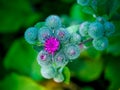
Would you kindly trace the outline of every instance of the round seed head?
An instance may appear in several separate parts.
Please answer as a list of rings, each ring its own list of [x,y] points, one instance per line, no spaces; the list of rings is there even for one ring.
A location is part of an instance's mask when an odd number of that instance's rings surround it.
[[[106,37],[102,37],[98,39],[94,39],[92,43],[93,43],[94,48],[97,50],[105,50],[103,49],[107,48],[108,44],[108,39]]]
[[[80,53],[80,49],[78,45],[73,44],[69,44],[64,47],[64,52],[67,58],[70,59],[75,59],[79,57]]]
[[[38,34],[38,38],[40,42],[44,43],[48,38],[52,36],[52,33],[49,28],[45,27],[43,27],[39,29]]]
[[[115,28],[114,24],[110,22],[105,22],[107,23],[104,23],[105,32],[105,36],[110,36],[115,32]]]
[[[52,29],[57,29],[61,27],[61,21],[59,17],[55,15],[52,15],[48,17],[47,18],[45,23],[46,25],[47,26]]]
[[[90,24],[88,32],[89,36],[91,36],[93,38],[101,38],[103,35],[105,30],[104,29],[103,25],[99,22],[94,22]]]
[[[69,40],[70,36],[69,32],[64,28],[59,28],[59,29],[55,31],[55,37],[59,39],[58,40],[62,43],[67,42]]]
[[[84,22],[80,25],[79,30],[79,32],[81,36],[87,36],[88,35],[88,31],[90,23],[91,22]]]
[[[38,32],[37,28],[31,27],[29,28],[25,31],[25,32],[24,36],[26,41],[30,44],[35,44],[37,42],[38,38],[37,35],[38,37]]]
[[[74,43],[78,43],[77,44],[81,42],[81,36],[79,34],[75,33],[73,33],[72,35],[71,33],[71,37],[70,41]]]
[[[52,65],[51,64],[51,56],[48,54],[49,53],[43,50],[41,51],[40,51],[37,57],[38,64],[42,66]]]
[[[41,70],[41,74],[44,78],[49,79],[54,78],[56,75],[56,69],[51,66],[47,67],[42,67]]]
[[[54,61],[56,65],[56,67],[61,67],[67,64],[68,62],[68,60],[65,55],[63,51],[61,51],[57,53],[54,58]]]

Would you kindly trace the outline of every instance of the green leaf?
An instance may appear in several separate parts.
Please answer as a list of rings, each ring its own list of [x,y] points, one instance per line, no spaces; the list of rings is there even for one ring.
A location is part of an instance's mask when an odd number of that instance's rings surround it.
[[[108,4],[110,0],[92,0],[94,3],[91,3],[91,7],[93,7],[94,10],[96,10],[98,16],[103,16],[103,15],[107,14],[108,11],[108,8],[110,8],[110,7],[108,7]],[[95,4],[94,4],[95,3]]]
[[[120,54],[120,50],[119,46],[120,48],[120,43],[118,39],[120,38],[120,37],[115,37],[117,38],[113,38],[111,41],[110,39],[110,43],[107,49],[107,53],[110,53],[115,56],[119,56]],[[114,39],[115,41],[112,40]],[[117,43],[117,41],[118,41],[118,42]]]
[[[41,81],[44,80],[44,79],[40,72],[40,67],[41,69],[40,64],[39,66],[36,60],[32,63],[31,70],[31,72],[29,72],[31,77],[35,80],[37,81]]]
[[[94,48],[95,47],[91,46],[89,47],[82,52],[81,53],[81,58],[85,58],[83,57],[87,58],[90,58],[94,60],[98,60],[102,57],[101,56],[102,53]]]
[[[65,77],[64,83],[69,84],[70,82],[70,71],[68,67],[64,67],[63,71],[64,79]]]
[[[21,27],[27,27],[31,25],[40,18],[41,14],[38,15],[38,14],[34,12],[31,5],[28,0],[13,0],[9,1],[9,0],[8,1],[4,0],[0,0],[1,5],[2,3],[0,10],[0,21],[1,19],[0,26],[0,33],[13,33],[18,31],[18,29],[19,31]],[[14,3],[11,3],[12,2]]]
[[[71,26],[69,25],[73,22],[72,21],[70,17],[66,15],[62,15],[61,18],[62,24],[66,27]]]
[[[46,24],[44,23],[46,22],[39,22],[35,24],[35,27],[39,29]]]
[[[86,21],[90,21],[94,20],[93,16],[89,14],[85,14],[87,13],[83,12],[83,9],[82,11],[83,7],[77,4],[74,4],[71,9],[70,12],[71,10],[70,14],[71,18],[79,22],[82,22],[88,20]]]
[[[87,82],[89,82],[97,79],[98,77],[99,79],[99,75],[100,76],[103,69],[103,64],[102,60],[98,59],[100,60],[95,60],[92,58],[85,57],[83,58],[84,57],[80,58],[79,59],[74,61],[74,62],[69,63],[68,66],[70,69],[74,77],[76,77],[81,80]]]
[[[37,80],[41,80],[42,78],[41,74],[40,73],[40,67],[37,63],[36,56],[37,58],[37,52],[35,52],[35,50],[28,44],[27,43],[23,38],[22,39],[16,40],[12,45],[6,56],[4,60],[4,65],[7,70],[14,70],[22,74],[24,74],[30,76],[34,79]]]
[[[93,15],[95,14],[94,10],[89,6],[84,6],[86,7],[83,7],[82,11],[88,14]]]
[[[18,74],[13,73],[9,75],[6,76],[8,77],[6,77],[1,81],[0,82],[0,90],[45,90],[45,88],[41,85],[39,83],[39,85],[31,79],[27,77],[18,75]]]
[[[112,17],[117,11],[120,7],[120,0],[111,0],[110,2],[110,6],[109,7],[110,11],[109,16]]]
[[[35,45],[33,45],[33,49],[37,51],[38,52],[39,52],[44,48],[41,46]],[[40,45],[40,43],[38,44]]]
[[[109,55],[108,54],[107,58],[104,59],[108,60],[108,63],[106,64],[105,73],[105,78],[110,81],[110,85],[108,90],[118,90],[120,87],[120,62],[119,57],[113,57]]]

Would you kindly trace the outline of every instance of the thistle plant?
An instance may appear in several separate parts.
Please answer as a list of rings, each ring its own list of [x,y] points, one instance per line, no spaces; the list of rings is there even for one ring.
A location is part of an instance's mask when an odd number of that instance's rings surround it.
[[[65,78],[64,77],[63,70],[66,65],[70,62],[72,62],[80,56],[80,54],[84,48],[84,44],[88,42],[92,42],[93,46],[96,50],[103,50],[107,48],[109,42],[107,37],[111,36],[115,31],[115,27],[113,23],[108,21],[108,20],[100,16],[96,16],[94,21],[85,21],[82,23],[78,25],[74,25],[76,29],[75,30],[71,27],[73,26],[67,27],[68,28],[63,27],[60,17],[56,15],[51,15],[47,17],[44,23],[45,24],[38,23],[33,27],[28,28],[25,33],[25,39],[28,43],[33,45],[38,52],[37,61],[38,63],[41,67],[41,73],[44,78],[48,79],[52,79],[57,82],[63,82]],[[85,6],[92,2],[89,1],[91,0],[77,0],[78,4],[82,5],[80,6]]]

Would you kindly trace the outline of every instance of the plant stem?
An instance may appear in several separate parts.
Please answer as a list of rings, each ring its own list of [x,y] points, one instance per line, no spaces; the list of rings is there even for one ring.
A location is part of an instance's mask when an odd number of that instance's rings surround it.
[[[84,41],[79,44],[80,45],[84,44],[93,40],[93,38],[90,38]]]

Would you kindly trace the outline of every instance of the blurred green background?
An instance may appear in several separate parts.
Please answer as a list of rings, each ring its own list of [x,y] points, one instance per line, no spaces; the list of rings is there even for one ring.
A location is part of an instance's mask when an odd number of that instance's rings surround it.
[[[97,15],[106,16],[108,16],[110,21],[111,21],[115,24],[116,30],[116,31],[113,36],[109,38],[109,47],[105,50],[101,52],[97,51],[92,47],[91,47],[84,51],[76,61],[69,63],[68,67],[69,67],[71,74],[71,78],[70,83],[69,85],[62,83],[57,83],[52,80],[48,80],[43,78],[40,73],[40,67],[37,63],[36,61],[37,51],[33,50],[32,46],[27,43],[24,39],[24,33],[27,28],[31,26],[34,26],[37,22],[42,21],[44,21],[46,17],[52,14],[56,14],[60,16],[65,27],[67,27],[70,25],[79,24],[83,22],[84,21],[92,21],[94,20],[92,14],[94,13],[87,7],[84,8],[77,4],[75,0],[0,0],[0,90],[119,90],[120,88],[120,0],[99,0],[100,2],[97,6]]]

